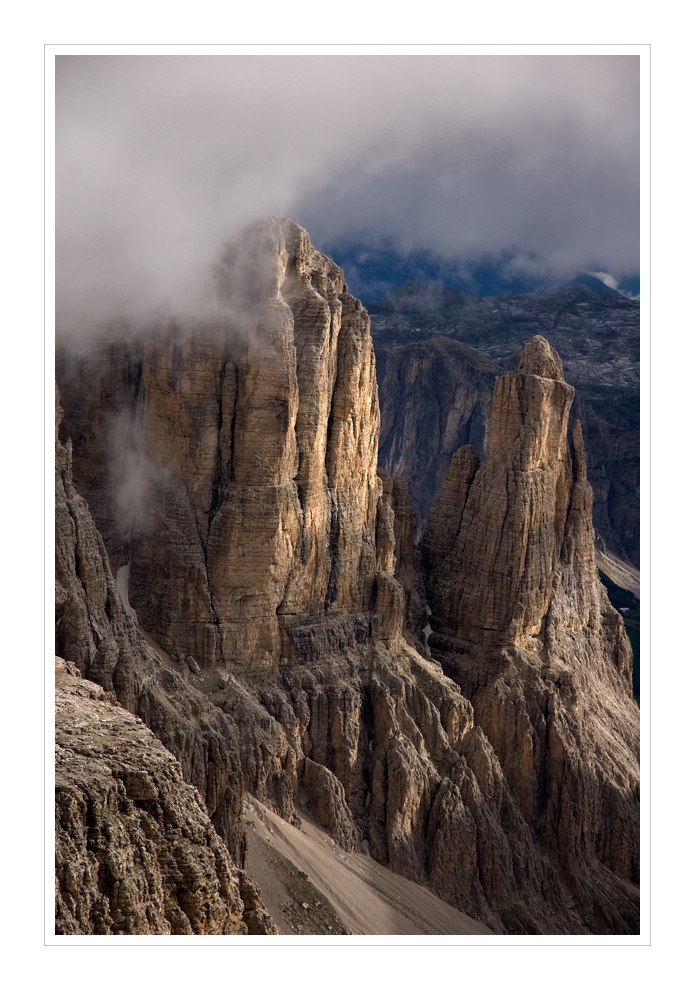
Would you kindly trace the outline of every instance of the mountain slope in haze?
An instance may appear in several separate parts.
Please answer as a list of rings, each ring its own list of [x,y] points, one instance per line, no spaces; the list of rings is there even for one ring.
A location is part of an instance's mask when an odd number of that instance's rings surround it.
[[[429,509],[456,450],[466,444],[472,444],[483,457],[489,445],[490,415],[494,382],[503,372],[501,366],[465,344],[445,337],[438,337],[397,348],[375,347],[381,418],[379,445],[379,465],[390,474],[404,479],[419,512],[418,535],[422,532]]]

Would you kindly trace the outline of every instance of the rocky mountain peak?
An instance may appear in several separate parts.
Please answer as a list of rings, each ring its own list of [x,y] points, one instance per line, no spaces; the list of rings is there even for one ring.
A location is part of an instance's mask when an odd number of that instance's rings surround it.
[[[558,353],[542,335],[536,335],[526,344],[522,352],[518,368],[519,372],[561,381],[565,381],[561,359]]]
[[[565,382],[558,356],[541,336],[526,345],[518,369],[498,379],[494,390],[489,453],[477,470],[473,451],[466,447],[455,457],[428,519],[422,547],[429,567],[429,600],[432,610],[429,648],[474,705],[477,723],[490,740],[526,816],[546,848],[556,848],[575,890],[584,898],[591,882],[582,879],[592,861],[611,889],[612,902],[627,914],[634,910],[635,892],[629,885],[638,878],[639,790],[639,715],[631,693],[631,651],[622,619],[611,605],[595,568],[592,493],[588,482],[581,424],[575,420],[568,441],[568,418],[574,390]]]
[[[146,629],[166,651],[191,655],[203,667],[228,664],[275,664],[294,650],[291,628],[325,615],[368,613],[377,592],[377,530],[388,543],[386,521],[376,527],[382,485],[376,474],[379,415],[374,354],[367,311],[347,292],[341,269],[314,248],[306,231],[288,218],[267,217],[245,228],[225,245],[216,267],[217,288],[226,308],[222,322],[203,327],[177,322],[156,328],[129,350],[99,341],[81,367],[58,359],[58,380],[67,411],[65,433],[74,441],[76,481],[97,518],[116,568],[127,567],[129,603]],[[380,602],[391,586],[381,578]]]
[[[559,563],[572,487],[572,466],[567,437],[568,419],[575,390],[564,382],[561,360],[545,339],[537,335],[524,349],[518,369],[496,380],[493,397],[489,454],[471,480],[472,458],[454,458],[449,472],[459,477],[446,477],[442,491],[467,491],[464,509],[451,500],[439,499],[430,513],[424,539],[424,547],[441,548],[449,539],[439,533],[457,533],[448,555],[442,559],[440,548],[432,558],[431,591],[436,624],[458,636],[488,645],[538,634],[547,613]]]
[[[224,306],[237,318],[248,317],[248,309],[253,313],[262,313],[264,308],[289,296],[299,297],[311,288],[325,299],[348,292],[342,270],[330,259],[315,249],[306,230],[286,217],[270,216],[253,222],[233,237],[222,250],[215,266],[215,278],[217,293]]]

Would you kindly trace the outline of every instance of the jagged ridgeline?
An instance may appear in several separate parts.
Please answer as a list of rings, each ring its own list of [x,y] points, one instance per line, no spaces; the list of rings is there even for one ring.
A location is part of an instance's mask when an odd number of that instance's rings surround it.
[[[404,482],[377,468],[380,411],[368,312],[349,294],[339,267],[314,249],[305,230],[285,218],[268,218],[245,229],[227,245],[217,264],[218,313],[202,322],[171,321],[140,332],[106,331],[85,351],[59,351],[57,377],[62,409],[57,416],[56,652],[146,724],[180,762],[184,780],[196,788],[237,869],[247,862],[242,799],[246,791],[291,822],[308,813],[348,852],[367,851],[373,858],[501,934],[637,933],[639,926],[639,712],[631,694],[631,651],[622,623],[597,577],[581,430],[567,431],[572,394],[556,352],[539,336],[526,345],[518,370],[499,377],[494,388],[488,455],[481,465],[469,447],[458,452],[433,504],[421,548],[414,545],[418,517]],[[74,892],[61,888],[62,915],[93,925]],[[239,891],[227,915],[215,901],[215,917],[245,917]]]

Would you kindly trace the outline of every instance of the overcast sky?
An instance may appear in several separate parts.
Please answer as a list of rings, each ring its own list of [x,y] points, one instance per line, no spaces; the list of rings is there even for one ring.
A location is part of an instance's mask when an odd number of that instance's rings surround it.
[[[621,283],[639,275],[639,59],[632,55],[362,55],[284,55],[57,55],[57,286],[60,323],[64,326],[120,308],[183,307],[223,243],[246,223],[269,213],[289,216],[307,228],[316,247],[355,261],[361,283],[350,288],[369,296],[368,262],[384,251],[405,257],[428,251],[452,271],[464,272],[484,260],[502,259],[507,270],[559,282],[584,269],[607,272]]]

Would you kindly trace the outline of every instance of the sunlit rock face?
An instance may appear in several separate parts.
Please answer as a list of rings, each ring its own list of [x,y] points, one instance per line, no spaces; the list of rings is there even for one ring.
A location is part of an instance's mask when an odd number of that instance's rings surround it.
[[[558,355],[542,337],[536,337],[525,347],[518,370],[497,380],[493,398],[489,454],[469,484],[470,466],[456,461],[442,497],[460,476],[461,496],[453,514],[458,515],[455,532],[441,498],[430,514],[425,546],[448,542],[451,531],[456,534],[449,553],[435,564],[430,583],[436,626],[488,646],[538,633],[547,612],[563,540],[572,484],[572,469],[567,439],[568,418],[575,390],[565,382]],[[438,535],[439,519],[447,534],[444,539]]]
[[[594,491],[593,526],[603,549],[639,569],[639,424],[640,300],[607,295],[586,287],[558,288],[542,293],[477,297],[443,287],[424,288],[412,282],[390,297],[369,307],[376,353],[382,420],[379,463],[391,474],[403,474],[424,521],[456,448],[472,443],[481,459],[488,451],[491,400],[495,377],[517,368],[521,351],[534,334],[542,334],[561,356],[566,380],[576,388],[572,416],[581,420],[586,446],[588,478]]]
[[[393,571],[393,560],[377,563],[377,518],[381,484],[376,473],[379,415],[374,356],[366,310],[348,293],[340,268],[314,249],[305,230],[284,218],[267,218],[245,229],[222,251],[215,270],[219,315],[200,325],[168,323],[132,340],[130,346],[102,339],[82,361],[59,360],[59,383],[66,412],[66,431],[73,441],[76,481],[93,507],[115,567],[129,564],[129,600],[143,625],[167,651],[191,654],[203,665],[227,663],[275,664],[292,649],[291,627],[326,615],[368,612],[376,592],[376,569]],[[388,522],[383,519],[379,530],[388,544]]]
[[[429,572],[429,599],[432,610],[430,648],[473,705],[476,723],[489,739],[507,781],[542,848],[558,858],[580,911],[598,910],[607,923],[619,926],[637,917],[635,883],[639,877],[639,713],[631,691],[632,654],[622,619],[610,604],[595,567],[591,488],[587,481],[581,426],[575,421],[568,442],[567,421],[574,390],[565,383],[559,356],[542,337],[535,337],[525,348],[517,370],[497,380],[494,393],[489,454],[480,466],[471,447],[458,452],[430,513],[422,549]]]

